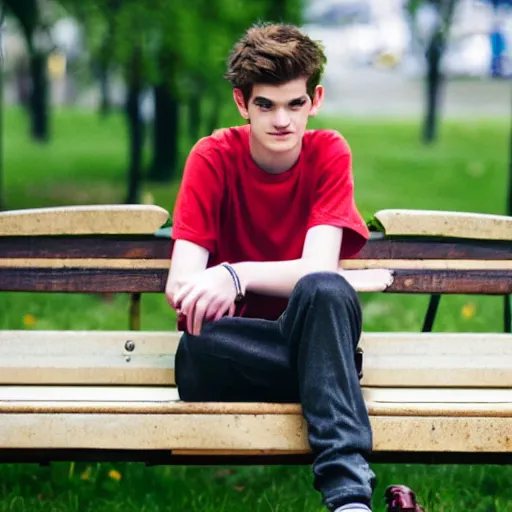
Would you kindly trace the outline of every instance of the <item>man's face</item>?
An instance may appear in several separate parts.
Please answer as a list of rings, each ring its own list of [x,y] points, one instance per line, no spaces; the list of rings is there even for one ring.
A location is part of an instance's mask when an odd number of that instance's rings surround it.
[[[242,116],[251,122],[251,136],[266,150],[277,153],[289,151],[301,143],[307,125],[308,117],[315,114],[320,106],[323,96],[323,88],[319,85],[316,90],[312,101],[307,92],[307,79],[299,78],[280,85],[257,84],[253,88],[251,96],[246,105],[240,90],[235,90],[235,100]]]

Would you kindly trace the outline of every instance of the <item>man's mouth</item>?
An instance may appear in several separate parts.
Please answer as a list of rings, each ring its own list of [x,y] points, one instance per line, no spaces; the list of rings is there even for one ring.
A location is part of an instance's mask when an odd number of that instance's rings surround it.
[[[273,132],[269,134],[272,136],[277,137],[281,137],[292,134],[292,132],[288,131],[284,131],[282,132]]]

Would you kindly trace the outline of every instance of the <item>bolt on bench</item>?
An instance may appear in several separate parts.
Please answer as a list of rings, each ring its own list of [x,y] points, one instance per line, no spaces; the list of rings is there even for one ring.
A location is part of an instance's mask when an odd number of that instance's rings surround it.
[[[112,206],[71,207],[5,212],[0,214],[0,291],[87,293],[126,293],[131,295],[129,331],[0,331],[0,461],[47,462],[61,460],[123,460],[159,464],[241,464],[306,463],[312,460],[299,404],[253,403],[181,403],[174,382],[174,355],[179,336],[178,332],[145,332],[140,330],[140,300],[143,293],[164,293],[171,248],[167,211],[155,206]],[[482,333],[381,332],[363,333],[360,345],[364,354],[362,384],[374,432],[374,461],[405,462],[512,462],[512,335],[508,333]],[[375,214],[372,238],[357,258],[341,262],[345,269],[388,268],[395,270],[394,282],[384,293],[428,294],[433,296],[423,331],[429,331],[442,294],[488,294],[508,297],[512,292],[512,218],[468,213],[388,210]],[[505,320],[510,328],[510,303],[506,301]]]

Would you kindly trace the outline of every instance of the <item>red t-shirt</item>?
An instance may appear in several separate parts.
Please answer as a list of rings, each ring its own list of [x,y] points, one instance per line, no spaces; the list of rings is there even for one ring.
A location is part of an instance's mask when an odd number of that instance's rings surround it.
[[[351,152],[347,143],[339,133],[329,130],[307,130],[303,138],[303,146],[298,160],[292,168],[280,174],[270,174],[261,169],[252,159],[249,146],[250,124],[221,130],[199,141],[192,150],[187,160],[173,215],[172,238],[190,241],[207,249],[210,254],[208,267],[226,261],[232,263],[247,261],[280,261],[297,259],[301,257],[306,234],[309,228],[319,225],[329,225],[344,228],[340,258],[349,258],[357,254],[364,245],[370,234],[354,202],[354,185],[351,164]],[[242,315],[248,317],[275,319],[285,310],[287,299],[247,293]]]

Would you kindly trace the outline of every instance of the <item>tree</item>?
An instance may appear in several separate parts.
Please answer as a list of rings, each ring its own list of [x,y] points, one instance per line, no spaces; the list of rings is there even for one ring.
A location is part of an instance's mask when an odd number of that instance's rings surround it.
[[[440,66],[442,57],[444,53],[454,10],[457,0],[436,0],[436,6],[439,11],[440,22],[433,34],[428,47],[426,55],[427,61],[427,80],[426,84],[427,94],[427,102],[424,126],[423,138],[426,143],[432,143],[436,138],[438,129],[439,102],[444,80]]]
[[[149,0],[152,5],[151,10],[160,14],[151,26],[155,54],[149,56],[157,66],[153,71],[151,80],[154,84],[155,110],[153,126],[153,156],[148,178],[154,181],[170,181],[176,174],[178,164],[178,137],[183,119],[180,115],[180,106],[187,105],[190,142],[194,143],[200,136],[209,134],[219,127],[220,114],[229,90],[223,80],[226,58],[233,43],[250,24],[261,19],[267,19],[274,8],[274,2],[270,0],[253,0],[250,4],[239,0],[190,0],[186,6],[178,2],[167,2],[160,0]],[[280,0],[281,14],[288,20],[297,20],[299,0]]]
[[[429,6],[434,10],[437,19],[435,23],[427,37],[425,56],[427,65],[425,88],[426,92],[425,114],[423,128],[423,139],[425,143],[429,144],[436,140],[438,130],[439,116],[439,106],[444,80],[441,69],[441,62],[445,51],[448,38],[449,30],[452,24],[453,16],[458,0],[409,0],[408,7],[409,12],[413,17],[423,5]]]
[[[154,103],[154,111],[151,118],[152,154],[147,179],[164,183],[177,176],[179,163],[179,142],[184,119],[183,113],[188,113],[189,143],[193,144],[200,136],[209,134],[219,126],[221,110],[230,92],[223,79],[226,58],[233,43],[251,23],[268,18],[274,5],[273,0],[189,0],[185,3],[165,0],[87,0],[58,0],[87,26],[88,46],[94,59],[103,57],[110,67],[116,66],[123,71],[127,92],[125,108],[130,143],[128,173],[128,202],[137,202],[142,174],[142,150],[145,138],[145,126],[148,119],[142,119],[141,104],[142,95],[151,90]],[[280,0],[287,20],[297,20],[302,0]],[[103,54],[108,40],[108,56]]]
[[[49,90],[46,70],[48,56],[53,47],[49,33],[48,27],[43,18],[43,11],[42,0],[4,0],[6,8],[17,20],[20,26],[26,42],[29,59],[29,65],[31,81],[29,108],[31,123],[31,134],[35,140],[43,142],[49,140]]]

